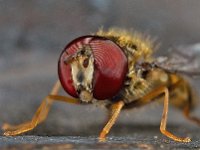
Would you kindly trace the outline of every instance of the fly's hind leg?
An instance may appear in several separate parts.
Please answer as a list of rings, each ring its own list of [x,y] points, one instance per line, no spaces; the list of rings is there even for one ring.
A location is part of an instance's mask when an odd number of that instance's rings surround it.
[[[194,108],[196,103],[195,96],[195,95],[191,89],[191,88],[187,82],[183,80],[180,80],[180,81],[173,85],[172,88],[175,93],[173,93],[177,96],[171,101],[174,106],[184,111],[183,112],[183,113],[186,118],[200,126],[200,118],[195,117],[191,115],[191,113],[193,109],[193,106]]]
[[[26,122],[19,125],[14,126],[6,123],[2,126],[2,129],[5,130],[4,135],[8,136],[17,135],[31,130],[35,128],[38,124],[42,122],[46,119],[51,106],[54,100],[60,101],[64,101],[70,103],[78,103],[80,102],[75,99],[71,99],[63,96],[60,96],[56,95],[58,92],[60,88],[60,83],[61,82],[57,81],[52,90],[49,96],[45,97],[42,102],[41,104],[34,115],[31,121]]]
[[[107,123],[104,127],[99,136],[99,140],[100,142],[105,141],[106,137],[106,136],[109,132],[112,127],[116,121],[120,113],[120,112],[124,105],[124,102],[123,101],[119,101],[111,105],[110,115],[109,119]]]
[[[183,113],[186,118],[200,126],[200,118],[195,117],[191,115],[191,109],[192,111],[191,102],[192,99],[189,99],[184,108]]]

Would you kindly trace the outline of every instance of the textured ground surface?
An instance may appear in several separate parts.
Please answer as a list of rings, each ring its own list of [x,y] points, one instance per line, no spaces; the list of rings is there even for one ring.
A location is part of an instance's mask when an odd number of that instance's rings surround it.
[[[199,16],[200,1],[196,0],[190,1],[185,0],[179,1],[168,0],[168,1],[151,0],[147,1],[143,0],[138,1],[126,0],[87,0],[83,1],[79,0],[62,0],[58,1],[48,0],[39,1],[31,0],[28,1],[24,0],[15,1],[9,0],[0,0],[0,106],[0,127],[4,121],[15,124],[30,120],[40,103],[42,98],[47,95],[57,78],[57,60],[63,48],[69,41],[78,36],[94,32],[101,26],[108,28],[114,26],[125,28],[132,28],[149,34],[158,39],[162,44],[158,53],[165,54],[167,49],[179,45],[188,45],[200,42],[200,23]],[[106,115],[106,110],[93,106],[78,106],[59,103],[55,103],[50,112],[48,119],[37,128],[23,136],[15,137],[8,137],[0,136],[0,148],[26,149],[38,148],[49,149],[75,148],[86,149],[109,149],[113,148],[117,149],[129,149],[133,148],[138,149],[200,149],[200,128],[184,119],[179,111],[170,108],[168,126],[169,130],[177,135],[192,137],[193,141],[186,144],[173,142],[162,135],[159,131],[159,127],[162,109],[159,105],[152,105],[122,113],[118,121],[111,132],[106,143],[98,143],[96,138],[103,126]],[[197,95],[199,92],[199,81],[195,78]],[[200,105],[195,113],[200,118]]]

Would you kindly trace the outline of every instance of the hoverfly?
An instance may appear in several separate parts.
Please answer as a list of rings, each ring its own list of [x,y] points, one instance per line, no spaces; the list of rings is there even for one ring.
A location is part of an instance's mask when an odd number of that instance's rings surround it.
[[[60,56],[58,64],[58,69],[59,81],[57,81],[49,95],[45,97],[36,112],[31,121],[15,126],[7,124],[3,124],[4,135],[9,136],[17,135],[31,130],[46,119],[51,106],[54,101],[61,101],[76,104],[86,104],[103,103],[110,111],[110,116],[106,124],[102,130],[99,136],[100,141],[105,140],[106,136],[116,121],[122,109],[139,107],[161,98],[164,102],[164,105],[160,127],[161,133],[170,138],[176,141],[183,142],[189,142],[192,140],[188,137],[179,137],[170,132],[166,128],[167,122],[168,106],[170,102],[178,108],[182,109],[185,116],[190,120],[195,122],[200,125],[200,119],[193,117],[190,113],[194,105],[194,101],[192,91],[189,84],[181,74],[190,75],[200,75],[198,71],[191,71],[187,61],[180,61],[178,66],[176,66],[178,60],[189,60],[187,59],[182,59],[190,55],[182,55],[178,58],[174,57],[179,55],[173,55],[167,59],[162,57],[156,58],[153,57],[153,53],[155,48],[154,42],[147,38],[141,34],[113,28],[107,31],[101,30],[92,35],[88,35],[77,38],[69,43],[64,49]],[[59,89],[62,87],[71,97],[58,95]]]

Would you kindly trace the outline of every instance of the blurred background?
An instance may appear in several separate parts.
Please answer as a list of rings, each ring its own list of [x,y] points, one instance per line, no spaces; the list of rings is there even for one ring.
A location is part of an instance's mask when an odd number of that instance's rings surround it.
[[[143,33],[148,34],[158,39],[157,41],[161,44],[158,54],[165,54],[169,48],[181,45],[191,45],[200,42],[200,0],[194,0],[190,1],[186,0],[177,1],[171,0],[87,0],[27,0],[0,0],[0,126],[5,122],[17,124],[31,119],[42,99],[47,95],[58,78],[57,73],[57,64],[60,53],[68,42],[79,36],[96,32],[101,27],[107,29],[111,27],[118,27],[128,29],[134,29]],[[104,124],[104,120],[106,117],[106,110],[95,106],[78,106],[55,102],[46,121],[28,134],[47,135],[98,135]],[[162,112],[162,107],[156,106],[145,106],[144,108],[132,110],[129,112],[122,112],[121,116],[110,135],[125,134],[133,135],[135,130],[148,131],[154,129],[155,133],[160,136],[159,129],[160,120]],[[197,131],[198,127],[183,118],[179,111],[170,108],[169,117],[169,125],[174,131],[184,135],[192,131]],[[199,110],[196,114],[200,116]],[[61,94],[65,94],[62,90]],[[191,125],[191,129],[187,128]]]

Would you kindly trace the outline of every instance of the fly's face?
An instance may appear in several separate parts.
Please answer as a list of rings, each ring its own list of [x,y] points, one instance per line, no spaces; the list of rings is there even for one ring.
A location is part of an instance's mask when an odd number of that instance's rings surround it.
[[[75,56],[72,56],[72,58],[68,58],[66,60],[66,62],[71,60],[72,59],[74,59],[74,61],[72,60],[71,65],[71,73],[74,84],[74,86],[77,92],[77,94],[79,94],[81,100],[84,101],[88,102],[92,100],[93,97],[92,92],[92,84],[94,69],[94,60],[91,49],[90,47],[86,45],[87,46],[82,47],[76,54]]]
[[[128,70],[128,66],[127,59],[125,55],[119,46],[112,41],[108,39],[102,37],[94,36],[84,36],[74,40],[66,46],[60,57],[58,67],[58,71],[60,80],[63,87],[67,93],[74,97],[78,98],[83,102],[91,102],[94,98],[98,100],[110,99],[117,94],[121,89],[124,83],[125,78]]]

